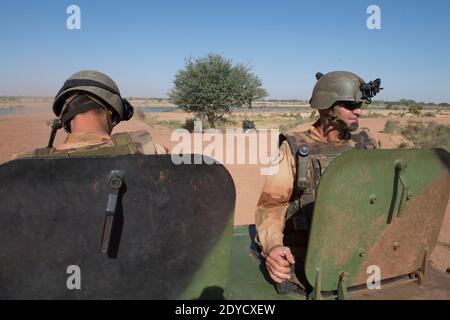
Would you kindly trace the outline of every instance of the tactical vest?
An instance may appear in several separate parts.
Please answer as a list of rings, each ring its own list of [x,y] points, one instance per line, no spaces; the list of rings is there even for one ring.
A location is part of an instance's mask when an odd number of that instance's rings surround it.
[[[296,170],[292,195],[289,202],[289,206],[286,213],[286,230],[309,230],[316,193],[320,178],[329,163],[339,155],[351,149],[373,149],[377,148],[376,143],[368,134],[364,129],[359,132],[348,137],[354,142],[354,147],[349,143],[335,143],[307,142],[305,133],[292,133],[288,134],[284,133],[280,134],[279,145],[286,140],[289,145],[295,162]]]
[[[140,131],[136,132],[130,133],[125,132],[117,133],[110,136],[113,143],[113,146],[102,146],[80,149],[58,150],[54,148],[47,148],[49,147],[35,149],[30,156],[37,157],[69,157],[92,156],[121,155],[129,155],[139,153],[156,154],[156,149],[151,139],[151,136],[145,131]]]

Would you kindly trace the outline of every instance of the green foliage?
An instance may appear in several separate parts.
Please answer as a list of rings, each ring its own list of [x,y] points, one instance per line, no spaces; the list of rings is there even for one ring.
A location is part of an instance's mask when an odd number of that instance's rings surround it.
[[[424,101],[417,102],[413,100],[409,99],[401,99],[397,101],[384,101],[384,103],[386,107],[386,109],[389,109],[398,110],[406,108],[412,105],[416,105],[420,107],[421,108],[442,108],[442,109],[450,107],[450,103],[444,102],[438,104],[433,102],[422,102]]]
[[[430,112],[426,112],[421,115],[424,117],[436,117],[436,113],[434,112],[428,111]]]
[[[421,108],[415,104],[411,104],[410,106],[409,104],[408,110],[410,113],[416,116],[420,116],[421,112],[420,110]]]
[[[266,90],[267,89],[262,88],[262,83],[260,79],[258,77],[251,73],[247,71],[247,75],[245,76],[246,80],[243,87],[243,94],[245,102],[246,105],[250,108],[252,107],[252,103],[254,100],[258,100],[263,98],[267,96],[268,94]]]
[[[279,126],[279,130],[285,132],[295,128],[299,125],[305,122],[303,118],[301,117],[295,117],[290,119],[293,119],[285,122],[280,125]]]
[[[194,123],[195,119],[191,118],[189,118],[185,120],[185,122],[182,126],[182,128],[188,130],[189,132],[193,132],[194,130]]]
[[[187,130],[192,133],[193,132],[194,132],[195,125],[195,121],[201,121],[202,125],[202,130],[208,129],[209,127],[209,126],[208,122],[203,119],[197,118],[187,118],[182,126],[182,128]]]
[[[386,103],[385,108],[387,110],[401,110],[406,109],[404,108],[406,107],[395,104],[395,102],[388,102],[390,103]]]
[[[317,111],[315,110],[312,112],[311,113],[308,118],[309,121],[315,121],[317,118]]]
[[[397,131],[399,129],[400,125],[399,121],[397,120],[387,120],[385,124],[385,126],[383,130],[384,133],[393,133]]]
[[[414,143],[415,147],[428,148],[434,148],[436,147],[445,148],[450,151],[450,126],[448,125],[436,124],[434,121],[426,125],[426,124],[419,122],[410,122],[401,130],[401,134],[407,139]]]
[[[195,113],[198,118],[205,119],[213,129],[218,123],[223,122],[225,116],[231,114],[233,107],[240,107],[244,105],[251,105],[253,100],[267,96],[267,92],[261,86],[261,81],[251,72],[248,66],[241,64],[233,65],[232,61],[225,58],[217,54],[210,54],[205,57],[194,59],[187,59],[186,63],[183,69],[177,72],[174,82],[174,87],[169,93],[172,102],[179,106],[182,110]]]
[[[378,113],[372,113],[370,110],[368,113],[364,113],[359,117],[362,118],[383,118],[386,117],[382,114]]]
[[[156,123],[156,125],[171,129],[175,129],[182,128],[183,123],[181,121],[175,120],[158,120]]]
[[[152,127],[162,127],[172,129],[182,128],[183,123],[181,122],[183,121],[173,120],[160,120],[159,121],[158,116],[152,116],[145,117],[143,120],[146,124]]]

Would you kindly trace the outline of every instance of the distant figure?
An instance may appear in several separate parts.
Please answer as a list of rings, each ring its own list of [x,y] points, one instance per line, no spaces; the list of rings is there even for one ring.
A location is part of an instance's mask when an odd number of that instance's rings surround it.
[[[58,118],[54,121],[48,147],[40,148],[28,153],[14,156],[14,158],[37,156],[50,156],[54,155],[67,156],[108,155],[121,155],[138,153],[151,154],[164,154],[168,151],[162,146],[153,142],[149,133],[145,130],[129,133],[119,133],[111,135],[112,129],[121,121],[129,120],[133,115],[133,108],[126,99],[122,98],[115,82],[108,76],[98,71],[85,70],[76,73],[70,77],[56,95],[53,106],[53,111]],[[53,148],[53,141],[57,130],[62,127],[65,129],[68,135],[64,143]]]
[[[244,119],[242,123],[242,127],[244,131],[245,132],[246,132],[252,129],[255,130],[256,130],[256,128],[254,123],[255,122],[248,119]]]

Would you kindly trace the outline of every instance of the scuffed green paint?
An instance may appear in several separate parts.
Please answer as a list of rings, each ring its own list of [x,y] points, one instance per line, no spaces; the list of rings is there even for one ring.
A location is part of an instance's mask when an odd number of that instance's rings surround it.
[[[340,272],[349,272],[348,284],[352,286],[352,276],[359,274],[365,258],[363,252],[376,242],[387,225],[388,214],[392,198],[395,172],[394,162],[398,159],[402,159],[408,166],[404,174],[413,197],[406,203],[412,203],[416,196],[429,186],[437,179],[443,175],[448,174],[448,165],[443,162],[435,149],[426,150],[400,149],[394,150],[350,151],[337,158],[329,165],[321,179],[314,211],[306,261],[306,273],[308,281],[314,285],[316,275],[315,270],[319,267],[322,271],[322,290],[328,291],[337,290]],[[397,198],[393,214],[393,220],[397,219],[398,206],[402,188],[399,181]],[[377,198],[374,204],[370,204],[370,197],[375,193]],[[448,193],[448,189],[440,191]],[[364,183],[365,188],[360,187]]]
[[[252,253],[250,249],[253,240],[250,235],[249,228],[254,228],[254,225],[234,226],[231,266],[229,281],[225,293],[225,298],[233,300],[251,300],[255,299],[260,300],[304,300],[307,298],[294,294],[285,294],[281,295],[277,293],[274,285],[265,278],[263,273],[260,268],[261,260]]]
[[[190,284],[180,297],[180,299],[196,299],[200,298],[205,299],[209,298],[216,299],[221,298],[216,295],[218,290],[212,290],[210,294],[209,294],[204,290],[213,287],[219,289],[224,289],[228,281],[228,276],[230,268],[231,248],[234,214],[231,214],[230,218],[222,234],[217,242],[192,279]]]

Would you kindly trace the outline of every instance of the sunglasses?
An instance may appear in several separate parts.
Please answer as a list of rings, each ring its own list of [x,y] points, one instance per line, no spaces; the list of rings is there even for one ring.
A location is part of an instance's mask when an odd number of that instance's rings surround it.
[[[362,107],[362,103],[361,102],[355,103],[349,102],[345,102],[340,105],[349,110],[361,109],[360,108]]]

